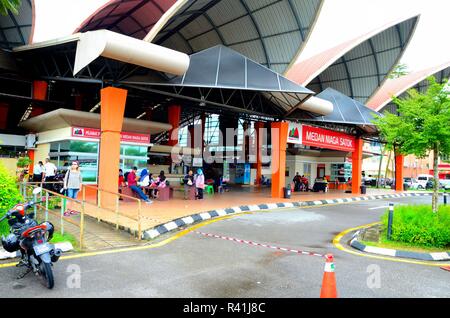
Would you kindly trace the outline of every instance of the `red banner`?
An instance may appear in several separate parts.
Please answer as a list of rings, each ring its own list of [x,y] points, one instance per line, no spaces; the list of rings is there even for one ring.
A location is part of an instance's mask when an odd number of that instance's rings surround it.
[[[95,139],[100,139],[100,133],[101,133],[100,129],[75,127],[72,127],[72,137],[90,138]],[[121,132],[121,142],[131,142],[141,144],[150,144],[150,135],[134,133],[125,132]]]
[[[355,137],[342,133],[320,128],[304,125],[302,127],[302,144],[316,147],[337,150],[353,152],[355,149]]]

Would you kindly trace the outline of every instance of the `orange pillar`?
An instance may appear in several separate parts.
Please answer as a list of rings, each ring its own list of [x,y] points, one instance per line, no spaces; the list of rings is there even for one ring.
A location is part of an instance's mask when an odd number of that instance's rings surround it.
[[[48,83],[45,81],[39,81],[35,80],[34,82],[33,80],[33,99],[42,100],[46,100],[47,98]]]
[[[360,138],[356,138],[355,141],[355,150],[352,154],[352,194],[360,194],[360,188],[362,180],[362,160],[363,140]]]
[[[260,183],[262,175],[262,151],[263,137],[263,133],[264,123],[262,122],[255,122],[254,126],[256,139],[256,162],[255,166],[256,170],[256,185],[261,185]]]
[[[283,198],[284,196],[283,189],[285,186],[286,154],[287,141],[288,131],[288,126],[289,126],[287,122],[273,122],[271,125],[271,137],[272,147],[271,151],[272,163],[272,184],[271,188],[272,198]]]
[[[170,146],[174,146],[179,143],[178,142],[178,130],[180,122],[181,114],[181,106],[179,105],[170,105],[168,108],[168,123],[173,126],[171,130],[169,130],[169,136],[168,143],[166,143]],[[175,132],[173,136],[171,135]]]
[[[31,149],[30,149],[26,152],[28,152],[28,157],[30,158],[31,162],[29,166],[29,173],[30,177],[33,176],[34,167],[35,157],[35,150]]]
[[[108,191],[118,193],[118,182],[120,158],[120,135],[122,128],[125,107],[127,95],[127,90],[112,87],[108,87],[101,90],[101,134],[99,159],[98,168],[99,166],[98,184],[99,188]],[[101,207],[107,207],[115,206],[116,201],[116,196],[103,193],[101,196]]]
[[[396,156],[395,154],[395,190],[398,191],[404,191],[403,187],[404,167],[404,156],[402,155],[397,154]]]
[[[32,86],[32,95],[33,99],[40,100],[46,100],[47,98],[48,83],[44,81],[33,81]],[[33,105],[32,111],[31,112],[29,116],[29,118],[35,117],[44,113],[44,108],[41,106]]]

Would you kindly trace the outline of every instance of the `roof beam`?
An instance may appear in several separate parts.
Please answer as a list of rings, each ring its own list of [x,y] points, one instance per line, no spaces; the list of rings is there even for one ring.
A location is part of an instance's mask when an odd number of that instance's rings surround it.
[[[202,14],[202,13],[207,11],[221,1],[222,0],[213,0],[196,13],[192,15],[173,29],[170,30],[159,39],[158,39],[157,43],[160,44],[164,42],[169,38],[176,33],[180,33],[178,31],[193,21]],[[174,20],[169,23],[173,23]]]
[[[263,49],[266,60],[269,68],[271,67],[271,64],[267,49],[263,37],[262,39],[262,34],[256,21],[253,15],[253,13],[249,8],[245,1],[243,0],[239,0],[247,12],[249,16],[252,21],[260,39]]]
[[[19,34],[23,44],[26,44],[26,42],[24,38],[23,34],[20,27],[17,22],[17,21],[14,16],[11,12],[12,11],[8,11],[8,14],[16,28],[17,28],[18,34]]]

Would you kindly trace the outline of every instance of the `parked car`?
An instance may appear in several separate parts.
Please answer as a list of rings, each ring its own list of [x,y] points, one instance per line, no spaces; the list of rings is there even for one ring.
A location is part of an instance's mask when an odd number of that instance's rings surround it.
[[[441,189],[450,190],[450,180],[445,180],[439,179],[439,189]],[[435,179],[432,179],[428,181],[426,185],[426,189],[433,189],[433,180]]]
[[[417,177],[417,182],[422,186],[418,188],[421,189],[425,189],[428,181],[432,180],[434,177],[432,175],[426,174],[419,174]]]
[[[369,186],[376,186],[377,179],[372,177],[364,177],[364,185]]]
[[[449,191],[450,189],[450,179],[441,179],[440,181],[443,187],[446,191]]]
[[[417,182],[418,181],[414,178],[408,177],[404,177],[404,184],[407,184],[410,188],[412,185],[412,184]]]
[[[405,181],[405,177],[403,180],[403,189],[405,190],[409,190],[411,187],[410,183]],[[392,179],[391,186],[390,184],[391,189],[395,189],[396,185],[396,179],[394,179],[396,178]]]
[[[386,178],[385,183],[386,186],[392,186],[394,184],[395,180],[395,179]]]

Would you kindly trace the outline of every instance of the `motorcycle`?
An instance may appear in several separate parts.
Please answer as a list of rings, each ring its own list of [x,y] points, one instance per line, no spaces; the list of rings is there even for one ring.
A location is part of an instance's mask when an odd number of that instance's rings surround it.
[[[4,249],[9,252],[16,252],[20,250],[22,257],[20,261],[16,266],[19,267],[24,266],[27,268],[26,272],[19,276],[18,279],[22,278],[32,271],[37,276],[41,276],[48,290],[54,288],[54,278],[52,269],[53,263],[57,262],[62,253],[62,251],[49,242],[53,238],[54,227],[52,223],[48,222],[37,223],[34,213],[27,214],[26,210],[41,202],[36,202],[30,201],[25,203],[16,205],[5,214],[0,220],[1,222],[7,219],[10,227],[10,233],[7,237],[2,236],[2,244]],[[36,195],[41,192],[42,188],[36,188],[32,193]]]

